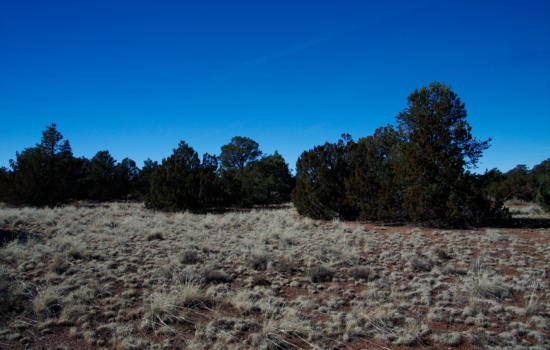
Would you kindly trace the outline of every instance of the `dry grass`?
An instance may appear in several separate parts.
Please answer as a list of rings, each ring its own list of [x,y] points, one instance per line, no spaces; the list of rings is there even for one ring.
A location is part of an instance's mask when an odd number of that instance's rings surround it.
[[[519,201],[510,201],[504,204],[510,208],[510,213],[516,218],[541,218],[546,219],[550,218],[550,214],[543,211],[537,204],[531,203],[526,203]]]
[[[67,207],[52,209],[0,208],[0,225],[3,230],[29,233],[27,237],[4,244],[0,251],[0,345],[49,347],[64,328],[66,349],[90,346],[118,349],[276,349],[375,348],[478,347],[493,348],[529,346],[547,347],[550,334],[550,297],[548,271],[550,267],[550,233],[548,229],[526,230],[487,229],[482,231],[433,231],[407,228],[390,231],[383,227],[366,228],[355,223],[323,222],[299,217],[294,209],[201,215],[186,213],[167,214],[145,211],[140,204],[103,204],[92,207]],[[535,207],[512,209],[514,215],[532,218],[542,216]],[[23,334],[37,334],[25,341]]]

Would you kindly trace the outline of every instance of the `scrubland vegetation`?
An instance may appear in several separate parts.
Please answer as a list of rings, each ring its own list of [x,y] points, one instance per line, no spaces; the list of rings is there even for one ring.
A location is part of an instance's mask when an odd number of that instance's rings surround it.
[[[217,155],[199,154],[183,140],[161,163],[147,160],[140,170],[130,158],[117,163],[107,151],[100,151],[92,159],[76,158],[54,124],[45,130],[40,144],[18,153],[8,168],[0,168],[0,215],[0,347],[48,349],[382,349],[430,348],[546,349],[550,347],[550,214],[550,160],[544,161],[530,170],[521,165],[504,174],[496,169],[478,175],[471,172],[490,143],[473,138],[463,102],[445,84],[435,82],[410,94],[406,108],[396,116],[397,125],[378,128],[374,134],[354,141],[347,133],[337,143],[318,146],[300,155],[294,177],[281,154],[264,155],[255,140],[235,136]]]
[[[545,349],[550,346],[550,229],[546,228],[481,228],[469,230],[438,230],[405,226],[385,226],[362,222],[319,221],[299,216],[294,208],[200,215],[187,212],[163,213],[148,211],[142,204],[104,203],[84,206],[71,205],[49,209],[3,207],[0,211],[1,233],[7,239],[0,251],[0,346],[7,349],[181,349],[381,349],[430,348]],[[535,205],[527,207],[512,207],[511,214],[526,218],[550,218]]]
[[[489,148],[491,139],[480,141],[475,138],[467,121],[465,106],[451,88],[443,83],[434,82],[412,92],[407,99],[407,107],[397,114],[395,126],[389,125],[377,129],[373,135],[355,140],[347,133],[337,142],[317,146],[298,157],[294,176],[283,157],[276,151],[271,155],[264,154],[256,141],[246,137],[237,136],[221,148],[220,156],[206,154],[202,156],[183,140],[170,156],[158,162],[147,159],[141,169],[128,157],[119,163],[106,151],[100,151],[91,159],[73,157],[70,145],[53,124],[44,130],[41,142],[16,154],[16,159],[10,161],[10,169],[0,167],[0,201],[14,205],[52,207],[76,201],[144,200],[145,208],[173,212],[190,210],[196,213],[231,207],[280,204],[290,200],[300,215],[316,219],[381,220],[387,222],[406,222],[441,228],[500,225],[511,219],[504,202],[512,199],[535,202],[545,211],[550,210],[550,160],[545,160],[531,169],[522,164],[504,174],[495,168],[482,174],[472,173],[485,150]]]
[[[344,134],[337,143],[326,143],[302,153],[296,164],[296,187],[292,194],[292,201],[300,214],[311,218],[357,217],[363,220],[378,220],[398,222],[413,222],[434,227],[466,227],[472,225],[502,224],[511,218],[504,202],[511,199],[535,201],[547,212],[550,208],[550,160],[544,161],[530,170],[522,164],[504,175],[496,168],[483,174],[472,173],[485,150],[489,148],[491,139],[480,141],[475,138],[467,121],[465,106],[451,88],[443,83],[434,82],[411,93],[407,99],[407,107],[396,115],[396,126],[389,125],[377,129],[373,135],[353,140],[350,134]]]

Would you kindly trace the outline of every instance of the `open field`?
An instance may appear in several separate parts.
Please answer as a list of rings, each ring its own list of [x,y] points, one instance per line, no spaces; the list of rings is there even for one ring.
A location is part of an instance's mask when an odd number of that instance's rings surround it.
[[[489,228],[466,230],[439,230],[401,226],[318,221],[299,217],[293,208],[207,215],[157,213],[144,210],[140,204],[107,204],[85,207],[68,206],[56,209],[0,208],[0,232],[5,238],[20,237],[4,244],[0,252],[0,349],[332,349],[472,349],[476,348],[549,349],[550,342],[550,229],[539,221],[548,222],[550,218],[533,207],[512,207],[512,212],[527,221],[510,228]]]

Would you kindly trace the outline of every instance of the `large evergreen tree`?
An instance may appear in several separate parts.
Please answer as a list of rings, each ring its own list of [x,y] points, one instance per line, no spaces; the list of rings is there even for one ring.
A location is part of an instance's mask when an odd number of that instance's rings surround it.
[[[56,124],[52,124],[43,132],[41,142],[35,146],[16,153],[16,160],[10,160],[11,171],[6,172],[7,176],[3,176],[2,181],[7,181],[10,188],[8,201],[15,204],[24,204],[36,206],[52,206],[66,202],[76,196],[80,183],[85,176],[85,160],[73,157],[72,151],[68,140],[63,141],[63,136],[57,131]]]
[[[254,188],[255,177],[253,171],[259,157],[263,154],[259,147],[258,143],[250,138],[237,136],[232,138],[230,143],[221,147],[221,154],[218,158],[220,162],[219,176],[223,189],[223,202],[227,205],[234,205],[249,206],[256,203]]]
[[[405,220],[434,225],[460,225],[480,222],[506,216],[501,196],[489,198],[484,185],[489,176],[472,175],[468,170],[475,167],[484,150],[489,147],[489,141],[479,141],[472,136],[471,128],[467,122],[465,106],[451,89],[443,83],[434,83],[415,91],[408,97],[407,107],[395,117],[398,123],[396,130],[390,126],[378,129],[374,135],[361,139],[356,144],[348,134],[336,144],[327,143],[302,154],[297,163],[296,172],[296,187],[292,194],[292,200],[300,214],[315,218],[329,218],[334,215],[358,215],[361,219],[380,220]]]
[[[413,221],[437,223],[449,223],[470,222],[480,220],[484,213],[472,207],[475,203],[469,202],[469,175],[465,170],[475,167],[484,150],[488,148],[490,139],[486,141],[478,141],[471,135],[471,128],[466,121],[467,112],[464,105],[450,87],[442,83],[433,82],[427,87],[415,90],[408,98],[407,106],[396,118],[399,130],[405,139],[402,150],[406,160],[397,166],[397,177],[406,183],[400,194],[403,199],[403,209]]]

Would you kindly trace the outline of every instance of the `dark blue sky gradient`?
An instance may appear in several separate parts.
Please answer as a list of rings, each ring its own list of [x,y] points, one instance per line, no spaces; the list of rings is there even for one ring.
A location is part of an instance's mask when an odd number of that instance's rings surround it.
[[[147,157],[159,161],[170,155],[181,139],[201,153],[220,154],[220,147],[236,136],[247,136],[257,141],[264,153],[280,152],[293,169],[299,154],[321,143],[337,141],[342,133],[350,133],[355,139],[372,134],[377,127],[395,123],[394,117],[405,107],[409,93],[435,80],[447,83],[465,103],[473,133],[479,139],[493,138],[490,149],[485,152],[478,171],[496,167],[505,172],[519,164],[535,165],[550,156],[550,2],[546,1],[414,1],[368,2],[350,1],[52,1],[0,1],[0,166],[6,166],[15,153],[38,143],[45,126],[57,122],[58,130],[70,141],[75,156],[93,157],[98,151],[107,150],[119,161],[128,156],[141,166]]]

